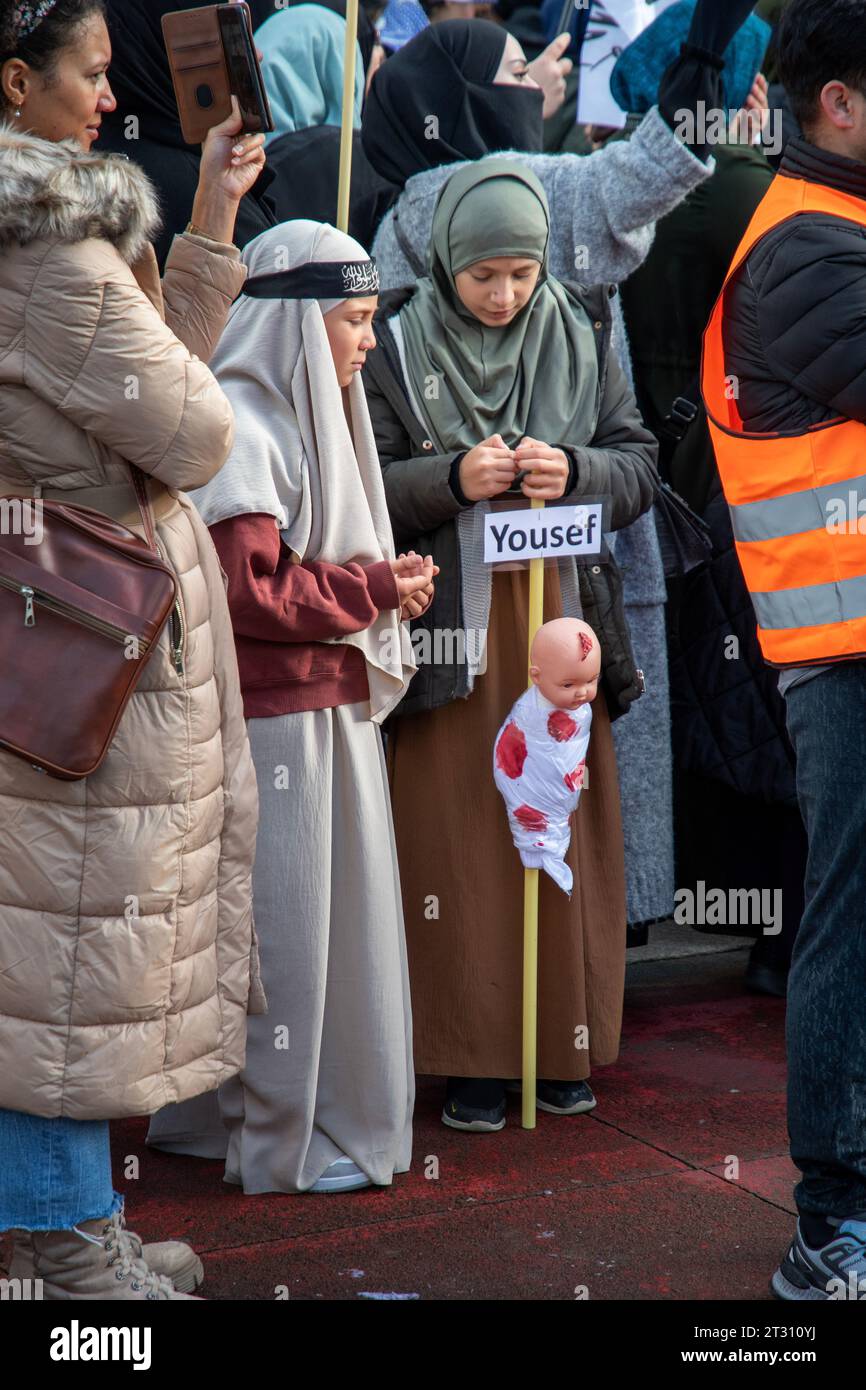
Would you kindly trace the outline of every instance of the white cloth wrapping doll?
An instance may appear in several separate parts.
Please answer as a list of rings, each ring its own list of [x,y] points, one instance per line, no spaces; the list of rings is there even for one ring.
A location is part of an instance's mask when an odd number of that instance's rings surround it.
[[[493,763],[494,780],[506,804],[512,836],[526,868],[542,868],[570,896],[574,876],[565,860],[571,836],[570,816],[577,806],[584,780],[592,717],[591,704],[597,693],[600,666],[600,646],[590,626],[576,619],[561,618],[541,626],[532,645],[530,672],[532,686],[515,702],[495,741]]]

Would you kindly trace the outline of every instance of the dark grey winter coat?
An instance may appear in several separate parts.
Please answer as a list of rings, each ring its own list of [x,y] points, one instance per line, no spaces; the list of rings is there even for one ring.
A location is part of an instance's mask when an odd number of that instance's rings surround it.
[[[415,289],[394,290],[382,296],[375,326],[378,347],[368,358],[364,376],[371,417],[383,471],[386,496],[398,550],[411,548],[432,556],[440,568],[433,605],[413,627],[453,631],[462,629],[460,570],[456,518],[465,507],[450,486],[455,454],[436,455],[408,400],[396,343],[387,322],[411,297]],[[609,287],[586,288],[570,285],[596,327],[601,402],[596,433],[591,446],[570,446],[566,440],[549,441],[570,454],[573,487],[561,501],[577,503],[581,497],[610,497],[609,530],[622,529],[652,507],[658,488],[656,441],[642,423],[632,391],[610,347],[612,322]],[[599,636],[603,655],[602,686],[612,719],[625,712],[642,691],[642,679],[636,668],[623,607],[622,582],[613,556],[606,561],[578,562],[581,602],[585,618]],[[397,713],[412,713],[446,704],[458,696],[461,684],[456,655],[453,662],[421,664]]]

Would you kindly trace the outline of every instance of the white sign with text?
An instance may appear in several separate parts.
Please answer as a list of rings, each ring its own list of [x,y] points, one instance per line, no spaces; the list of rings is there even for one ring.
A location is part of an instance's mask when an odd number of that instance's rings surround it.
[[[674,0],[594,0],[580,56],[580,76],[578,122],[622,129],[625,125],[627,113],[619,107],[610,90],[610,77],[616,62],[623,50],[671,4]]]
[[[484,518],[484,559],[486,563],[569,556],[593,556],[602,554],[602,502],[565,506],[490,512]]]

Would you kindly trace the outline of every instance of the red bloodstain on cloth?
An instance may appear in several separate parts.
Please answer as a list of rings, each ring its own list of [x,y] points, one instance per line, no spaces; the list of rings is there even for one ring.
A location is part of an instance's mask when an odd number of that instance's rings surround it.
[[[564,783],[571,792],[583,786],[585,762],[581,762],[572,772],[564,775]]]
[[[512,721],[505,728],[496,746],[496,765],[510,779],[514,780],[521,776],[528,751],[523,731]]]
[[[546,816],[540,811],[527,805],[523,804],[514,811],[514,817],[524,829],[538,831],[546,830],[548,824]]]
[[[578,726],[565,710],[554,710],[548,718],[547,727],[549,735],[558,742],[566,742],[577,735]]]

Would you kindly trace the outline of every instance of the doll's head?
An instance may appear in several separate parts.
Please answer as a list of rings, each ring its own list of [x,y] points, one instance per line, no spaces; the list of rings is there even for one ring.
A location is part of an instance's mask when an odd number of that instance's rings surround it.
[[[540,627],[533,641],[530,656],[530,678],[545,698],[558,708],[573,709],[594,700],[597,694],[601,662],[600,645],[594,631],[584,621],[564,617],[547,622]]]

